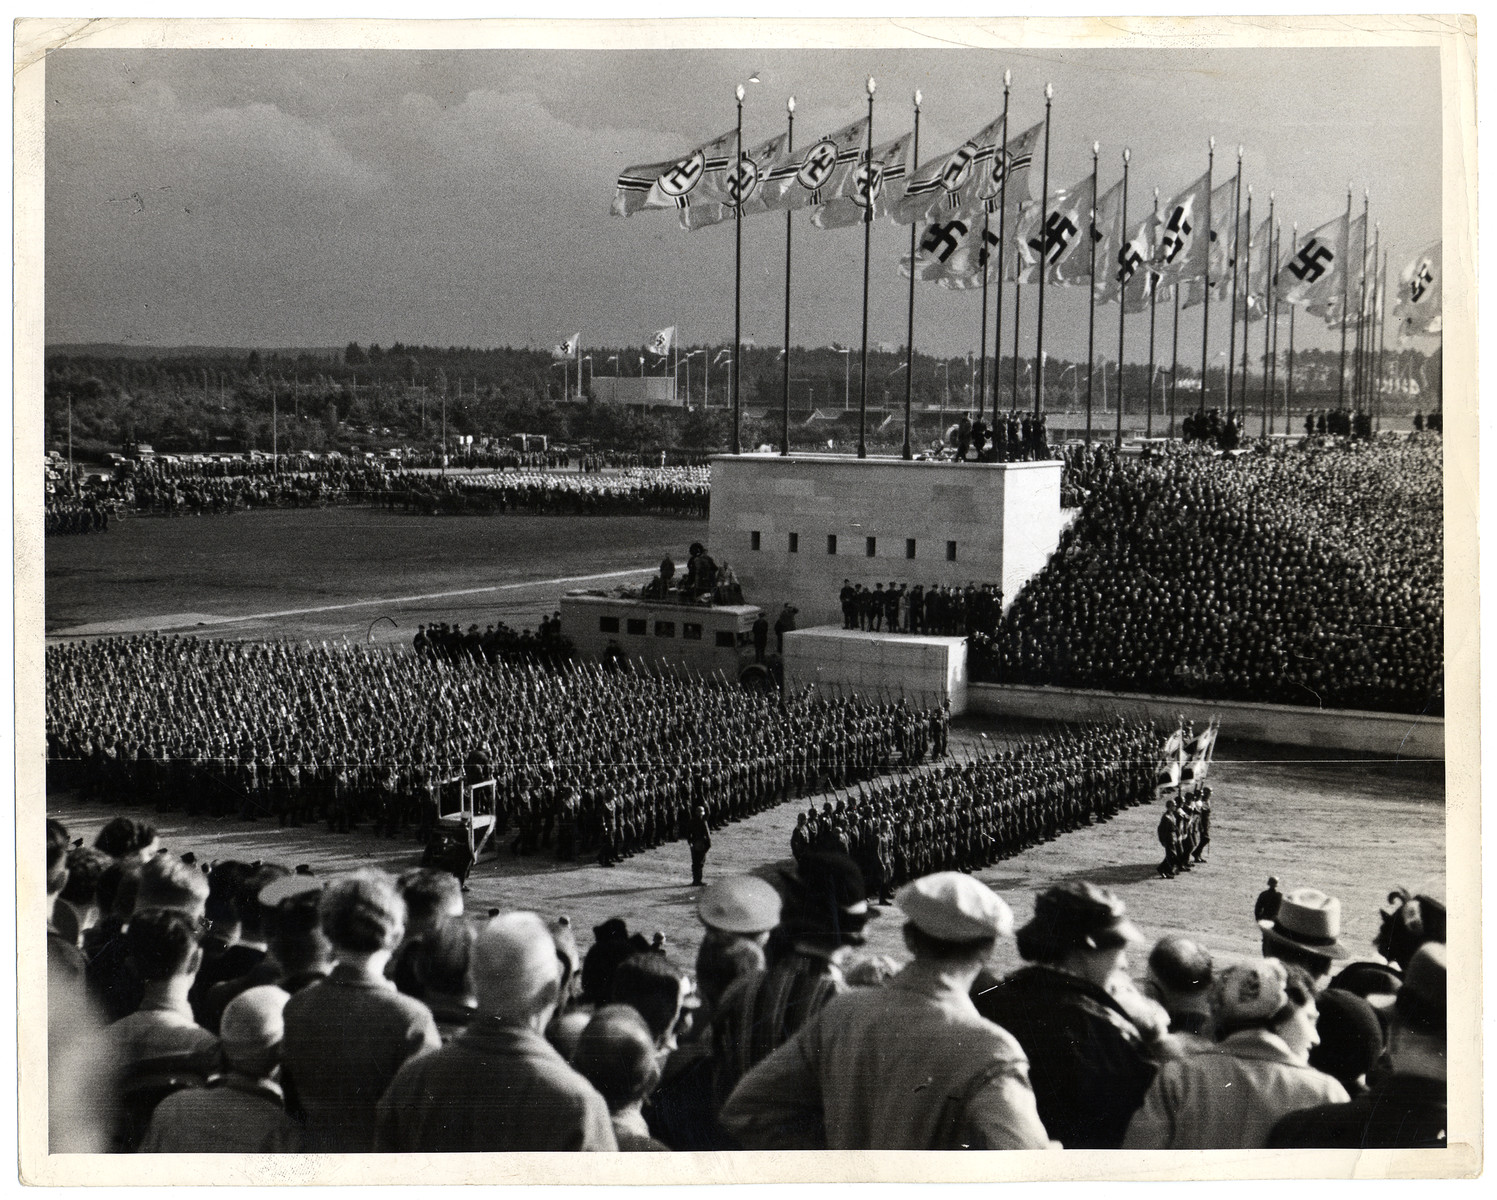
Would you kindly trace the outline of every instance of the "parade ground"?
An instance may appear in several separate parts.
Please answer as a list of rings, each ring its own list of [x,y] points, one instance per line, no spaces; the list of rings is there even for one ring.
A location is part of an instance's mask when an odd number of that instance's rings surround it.
[[[659,517],[419,517],[398,512],[344,508],[244,513],[197,519],[136,518],[112,524],[107,535],[48,540],[46,629],[50,638],[150,631],[208,636],[409,642],[418,623],[437,621],[534,627],[565,589],[643,581],[666,552],[680,561],[706,523]],[[1224,727],[1211,776],[1214,808],[1209,862],[1173,880],[1156,877],[1158,806],[1146,805],[1036,847],[979,874],[1026,920],[1037,890],[1064,879],[1084,878],[1117,890],[1146,933],[1192,932],[1221,956],[1256,952],[1253,899],[1272,873],[1283,890],[1312,885],[1341,898],[1344,942],[1357,954],[1367,951],[1388,892],[1444,872],[1447,816],[1441,763],[1359,758],[1240,742]],[[473,869],[467,901],[472,915],[514,906],[570,916],[585,950],[594,924],[618,914],[647,936],[659,930],[688,962],[699,937],[687,846],[675,843],[631,857],[613,868],[512,855],[507,845]],[[229,857],[309,864],[318,873],[375,865],[396,871],[419,864],[420,846],[410,839],[379,839],[367,825],[352,834],[330,834],[321,825],[284,830],[268,819],[256,823],[114,807],[54,793],[47,810],[89,841],[107,819],[121,811],[155,823],[166,846],[205,861]],[[716,832],[706,876],[787,868],[790,831],[805,802],[792,802]],[[952,729],[957,758],[1025,736],[1025,725],[989,717],[962,719]],[[898,916],[892,911],[870,926],[869,951],[903,955]],[[1012,966],[1011,943],[999,965]],[[775,597],[749,597],[770,607]]]

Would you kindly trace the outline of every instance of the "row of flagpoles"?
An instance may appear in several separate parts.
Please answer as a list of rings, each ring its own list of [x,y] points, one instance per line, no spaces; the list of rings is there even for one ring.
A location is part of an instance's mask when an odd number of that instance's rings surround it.
[[[1099,144],[1094,142],[1092,172],[1072,186],[1051,191],[1049,177],[1052,88],[1045,85],[1045,119],[1010,137],[1010,73],[1004,73],[1003,112],[953,151],[922,167],[919,158],[920,91],[915,91],[913,130],[876,146],[873,141],[875,80],[867,80],[868,115],[814,140],[803,152],[794,150],[795,100],[788,100],[786,131],[745,149],[742,130],[744,88],[738,87],[736,128],[676,159],[626,168],[618,177],[611,211],[624,217],[646,210],[675,209],[685,230],[735,221],[735,273],[732,452],[739,453],[742,221],[746,216],[783,211],[786,216],[784,420],[781,454],[789,452],[789,371],[793,212],[806,207],[819,230],[864,225],[862,373],[858,457],[866,457],[868,306],[871,226],[879,218],[911,226],[910,250],[899,267],[910,280],[907,343],[913,349],[915,281],[982,293],[979,406],[986,404],[989,291],[997,286],[993,344],[1001,357],[1004,282],[1014,284],[1014,392],[1018,396],[1020,288],[1033,285],[1037,294],[1033,411],[1044,407],[1044,310],[1047,285],[1089,288],[1087,438],[1090,442],[1096,304],[1119,303],[1117,441],[1122,437],[1124,335],[1126,315],[1150,312],[1149,436],[1152,432],[1156,307],[1161,295],[1174,304],[1170,421],[1173,434],[1180,308],[1203,307],[1200,408],[1206,407],[1212,298],[1230,305],[1224,393],[1227,414],[1247,408],[1248,333],[1253,320],[1264,320],[1263,433],[1271,433],[1281,305],[1290,312],[1285,411],[1292,398],[1295,309],[1302,309],[1341,331],[1338,408],[1347,402],[1347,335],[1353,328],[1352,407],[1371,406],[1386,336],[1387,259],[1364,192],[1363,213],[1353,218],[1350,186],[1346,210],[1301,236],[1295,225],[1286,250],[1270,191],[1268,214],[1254,229],[1251,186],[1244,188],[1241,146],[1232,177],[1215,182],[1215,140],[1211,139],[1205,173],[1162,207],[1155,187],[1152,208],[1143,218],[1129,216],[1130,151],[1123,150],[1120,180],[1099,195]],[[1441,267],[1438,241],[1403,270],[1394,314],[1400,336],[1441,330]],[[903,457],[910,458],[911,352],[907,373]],[[1042,159],[1040,197],[1030,196],[1029,170],[1038,151]],[[1240,390],[1236,386],[1238,319],[1243,337]]]

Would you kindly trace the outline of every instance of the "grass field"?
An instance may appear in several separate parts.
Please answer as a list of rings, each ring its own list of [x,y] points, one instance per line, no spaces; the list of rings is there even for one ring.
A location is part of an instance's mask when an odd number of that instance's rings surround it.
[[[420,623],[440,621],[535,628],[565,589],[642,581],[667,553],[684,563],[687,545],[706,536],[706,522],[650,516],[578,518],[522,515],[429,518],[379,509],[333,508],[248,512],[201,518],[136,517],[112,523],[108,534],[48,538],[45,549],[46,633],[51,636],[158,630],[248,638],[283,636],[333,640],[409,641]]]
[[[49,636],[155,629],[238,637],[288,636],[365,641],[407,641],[419,622],[438,620],[535,626],[572,577],[635,570],[642,579],[668,551],[680,561],[689,542],[705,536],[705,523],[661,518],[422,518],[365,509],[243,513],[225,518],[129,520],[100,536],[49,539],[46,548],[46,628]],[[1377,929],[1377,908],[1394,885],[1414,885],[1444,870],[1446,831],[1443,776],[1437,764],[1318,756],[1235,742],[1225,728],[1213,772],[1213,861],[1173,881],[1155,878],[1157,807],[1146,806],[1028,851],[981,874],[1025,919],[1037,890],[1060,879],[1087,878],[1117,889],[1148,934],[1181,930],[1198,934],[1215,952],[1234,956],[1257,952],[1252,902],[1268,873],[1278,874],[1284,887],[1317,886],[1342,899],[1346,943],[1360,955]],[[663,930],[688,962],[699,939],[687,849],[675,844],[637,856],[612,869],[503,855],[474,869],[469,911],[514,905],[570,914],[588,945],[593,924],[620,913],[636,928]],[[332,870],[373,863],[400,870],[419,861],[419,846],[360,833],[341,835],[225,820],[186,822],[177,814],[140,813],[158,824],[168,845],[204,857],[270,858]],[[714,840],[708,875],[769,867],[787,856],[795,804],[726,828]],[[80,836],[90,837],[113,811],[55,794],[48,806]],[[960,749],[1023,732],[1018,726],[986,719],[959,721],[954,744]],[[900,952],[897,915],[872,923],[871,949]]]

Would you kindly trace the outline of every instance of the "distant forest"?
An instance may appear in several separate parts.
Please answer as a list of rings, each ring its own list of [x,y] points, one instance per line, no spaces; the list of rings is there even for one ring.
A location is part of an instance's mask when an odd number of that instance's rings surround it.
[[[580,403],[576,364],[533,349],[363,345],[354,341],[341,350],[255,350],[89,346],[57,347],[47,353],[45,372],[45,446],[61,449],[67,438],[70,406],[74,453],[88,458],[139,440],[165,452],[271,449],[273,413],[280,452],[373,449],[391,445],[438,445],[445,411],[447,437],[501,437],[517,431],[612,447],[725,449],[730,438],[731,345],[681,347],[677,384],[687,408],[643,408],[609,404],[606,380],[621,363],[623,376],[668,374],[673,363],[640,347],[583,347]],[[859,351],[796,348],[791,353],[790,404],[793,422],[859,405]],[[975,369],[968,358],[939,359],[916,353],[911,397],[923,438],[974,406]],[[783,363],[778,349],[744,346],[741,395],[743,444],[778,443],[784,391]],[[1439,357],[1390,348],[1383,359],[1392,411],[1435,408],[1439,392]],[[1295,408],[1334,406],[1338,352],[1306,349],[1295,356]],[[881,422],[886,411],[903,411],[906,361],[901,353],[869,348],[868,406]],[[1051,357],[1046,364],[1046,410],[1078,409],[1085,403],[1086,366]],[[1146,364],[1124,366],[1125,412],[1141,411],[1149,374]],[[1181,363],[1178,404],[1182,413],[1194,407],[1200,372]],[[998,405],[1014,407],[1014,360],[1004,357],[997,369]],[[1097,362],[1092,403],[1101,405],[1104,387],[1116,397],[1116,365]],[[1033,360],[1019,361],[1017,408],[1033,404]],[[1168,358],[1156,366],[1156,397],[1169,387]],[[1260,360],[1249,384],[1250,401],[1261,392]],[[1277,392],[1282,399],[1285,352],[1281,350]],[[1214,395],[1222,393],[1221,370],[1209,382]]]

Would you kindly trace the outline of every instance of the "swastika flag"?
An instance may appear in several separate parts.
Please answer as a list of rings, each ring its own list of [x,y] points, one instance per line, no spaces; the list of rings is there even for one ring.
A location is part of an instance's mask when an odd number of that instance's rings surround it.
[[[860,156],[855,170],[844,173],[834,194],[813,209],[812,223],[822,229],[838,228],[862,223],[866,219],[876,219],[902,198],[911,160],[913,137],[912,132],[873,148],[871,159],[866,151]],[[873,216],[868,217],[870,202]]]
[[[738,135],[736,129],[694,149],[677,160],[628,167],[618,176],[611,210],[614,215],[628,216],[645,209],[684,209],[703,198],[698,188],[709,171],[720,171],[733,159]]]
[[[1162,274],[1184,280],[1205,275],[1208,239],[1205,235],[1208,179],[1205,173],[1159,210],[1154,237],[1156,256],[1155,268]]]
[[[761,185],[761,203],[769,211],[785,211],[825,202],[838,193],[846,177],[854,171],[866,152],[869,133],[869,120],[866,116],[830,134],[817,138],[804,148],[783,155],[767,169],[766,177]]]
[[[1362,281],[1371,270],[1371,247],[1367,237],[1367,226],[1365,215],[1358,215],[1349,224],[1346,252],[1341,261],[1344,266],[1345,297],[1339,281],[1330,291],[1308,301],[1304,306],[1307,312],[1321,317],[1330,328],[1339,329],[1345,323],[1348,327],[1355,326],[1357,306],[1361,299],[1360,286]],[[1356,265],[1360,254],[1361,266]]]
[[[1346,214],[1341,214],[1306,234],[1299,235],[1282,262],[1277,276],[1277,286],[1282,299],[1288,303],[1302,306],[1323,304],[1333,297],[1339,298],[1341,281],[1348,255],[1349,222]]]
[[[926,164],[912,175],[899,202],[888,210],[893,222],[903,224],[917,223],[950,214],[988,211],[995,214],[998,201],[1005,198],[1011,214],[1029,194],[1028,172],[1034,156],[1035,146],[1045,127],[1042,122],[1008,139],[1004,154],[1002,117],[982,128],[957,149]]]
[[[693,204],[681,210],[681,225],[689,229],[697,229],[734,219],[737,206],[742,208],[744,216],[767,211],[763,186],[773,165],[784,156],[789,134],[783,132],[755,146],[745,148],[742,159],[735,167],[731,155],[723,160],[718,168],[705,173],[699,188],[700,195]]]
[[[1442,242],[1436,242],[1425,249],[1404,268],[1401,274],[1394,314],[1400,338],[1442,332]]]
[[[981,286],[985,268],[990,280],[996,278],[997,225],[992,218],[980,213],[938,217],[920,228],[913,270],[919,280],[936,283],[946,289],[963,290]],[[908,278],[912,269],[909,256],[904,254],[901,258],[901,274]]]
[[[676,332],[676,326],[670,326],[656,332],[647,344],[647,348],[650,353],[657,355],[665,355],[669,353],[675,340]]]
[[[1091,256],[1087,246],[1094,199],[1092,174],[1088,173],[1072,187],[1052,191],[1044,212],[1038,203],[1028,202],[1017,222],[1016,251],[1022,278],[1028,279],[1038,267],[1042,251],[1048,273],[1047,281],[1061,285],[1084,284],[1090,277]]]

